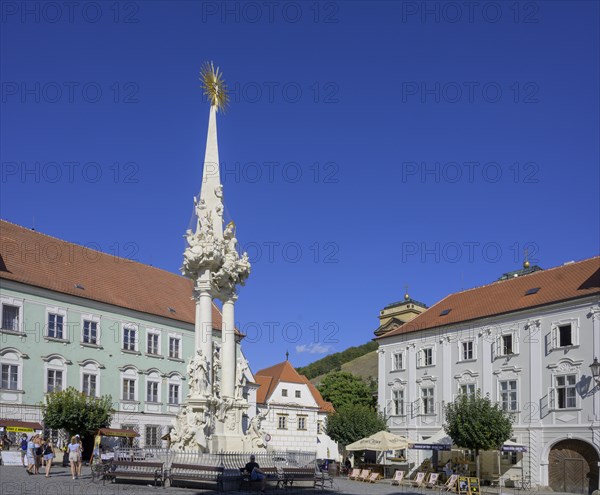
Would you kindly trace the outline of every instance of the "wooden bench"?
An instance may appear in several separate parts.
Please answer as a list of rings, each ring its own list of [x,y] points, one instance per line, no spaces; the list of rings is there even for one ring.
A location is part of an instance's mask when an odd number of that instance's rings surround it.
[[[224,467],[210,466],[190,464],[173,463],[168,471],[166,478],[168,478],[171,486],[178,481],[184,481],[197,483],[216,484],[218,490],[223,492],[223,479]]]
[[[334,478],[326,471],[319,471],[315,473],[314,484],[315,489],[320,487],[323,492],[326,486],[332,489],[335,489]]]
[[[251,480],[251,474],[246,472],[244,468],[240,468],[241,477],[239,487],[239,491],[246,489],[250,491],[253,487],[260,486],[261,482],[260,480]],[[281,484],[285,481],[280,475],[276,467],[270,467],[262,468],[261,466],[260,470],[267,476],[266,481],[267,483],[272,482],[276,482],[276,488],[279,488]]]
[[[159,481],[164,489],[164,473],[163,469],[164,463],[160,462],[130,461],[113,461],[110,465],[110,470],[104,473],[103,480],[110,479],[113,483],[117,479],[125,478],[143,480],[153,479],[155,487]]]
[[[294,482],[310,481],[314,489],[316,482],[316,472],[314,467],[295,468],[283,467],[283,484],[286,489],[293,486]]]

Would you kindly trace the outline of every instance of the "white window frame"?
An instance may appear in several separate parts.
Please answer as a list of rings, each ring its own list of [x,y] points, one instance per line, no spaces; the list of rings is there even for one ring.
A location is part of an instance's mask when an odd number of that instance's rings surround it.
[[[127,367],[121,371],[120,378],[120,400],[124,402],[139,402],[138,398],[139,396],[139,378],[137,369],[133,367]],[[125,398],[124,393],[124,386],[127,379],[133,382],[133,398],[129,397]]]
[[[46,339],[60,341],[69,342],[69,333],[67,319],[67,310],[63,308],[55,307],[46,307],[46,322],[44,335]],[[50,315],[62,316],[62,336],[60,337],[50,336]]]
[[[419,411],[420,415],[432,415],[436,414],[435,407],[435,388],[432,384],[428,386],[422,386],[420,389],[420,397],[419,395],[420,406]],[[427,389],[432,391],[431,395],[427,394],[426,396],[424,393]],[[431,410],[429,410],[429,406],[426,407],[426,402],[427,400],[427,404],[431,403]]]
[[[0,351],[0,365],[17,366],[17,389],[5,389],[1,388],[0,390],[14,392],[18,392],[23,391],[23,383],[22,379],[23,369],[23,354],[19,350],[12,348],[5,348]],[[1,387],[1,380],[0,382],[0,387]],[[0,371],[1,373],[1,366]]]
[[[549,399],[550,409],[554,411],[566,411],[579,409],[580,403],[577,392],[577,384],[579,381],[579,373],[571,371],[573,372],[558,373],[553,376],[553,387],[550,387],[548,394]],[[559,399],[559,389],[563,389],[573,389],[575,393],[574,392],[575,405],[567,407],[559,407],[558,401]],[[575,384],[567,386],[559,387],[557,382],[559,378],[564,378],[566,382],[568,376],[575,376]]]
[[[157,329],[153,328],[147,328],[146,333],[146,342],[145,351],[147,355],[152,356],[161,356],[161,331]],[[156,340],[156,349],[152,349],[157,352],[150,352],[150,339]]]
[[[306,431],[307,429],[307,423],[308,417],[304,415],[298,415],[297,420],[297,429],[300,431]]]
[[[101,397],[100,380],[101,374],[99,369],[103,367],[99,363],[93,360],[87,360],[80,363],[80,389],[83,394],[84,392],[84,384],[86,375],[91,376],[95,376],[96,388],[94,397]]]
[[[404,389],[392,389],[391,401],[392,413],[391,415],[396,416],[405,416],[404,393]],[[396,397],[397,394],[400,397]]]
[[[168,404],[171,405],[180,405],[181,403],[181,384],[173,381],[169,381],[168,384]],[[177,396],[176,400],[173,400],[174,396],[173,392],[176,388],[177,392]]]
[[[519,354],[519,345],[518,332],[515,330],[511,331],[506,331],[499,334],[496,338],[494,342],[494,359],[500,358],[504,358],[516,356]],[[504,352],[503,338],[509,336],[512,338],[511,344],[511,348],[512,352],[509,354]]]
[[[44,393],[49,393],[48,387],[48,383],[50,371],[55,372],[61,372],[61,390],[63,391],[67,389],[69,385],[67,379],[67,360],[63,357],[59,355],[52,355],[48,357],[45,363],[44,370],[44,383],[43,387]]]
[[[162,442],[161,438],[162,434],[162,430],[160,425],[146,424],[144,430],[144,435],[145,447],[154,448],[159,448],[162,446]],[[154,435],[157,437],[153,439],[156,442],[149,442],[148,437]],[[154,432],[149,435],[149,430],[154,429]]]
[[[101,346],[101,318],[99,315],[89,314],[81,314],[81,332],[80,341],[82,345],[87,346],[97,347]],[[96,343],[85,342],[85,323],[87,322],[96,323]]]
[[[519,380],[515,378],[508,378],[506,379],[498,379],[498,402],[501,408],[505,412],[510,413],[519,412]],[[511,382],[515,382],[515,390],[508,388],[505,390],[502,389],[502,384],[505,383],[509,384]],[[513,402],[510,398],[510,394],[515,393],[515,401],[514,399],[515,408],[508,407],[504,408],[505,402],[509,407]],[[504,401],[503,394],[507,394],[509,398],[507,401]]]
[[[154,370],[147,374],[145,382],[145,402],[149,404],[162,404],[161,399],[161,376],[158,371]],[[153,398],[156,400],[150,400],[150,386],[156,389],[156,394]]]
[[[277,417],[277,429],[280,430],[287,430],[288,428],[288,415],[284,414],[278,414]]]
[[[475,382],[469,382],[465,383],[460,383],[458,386],[458,392],[460,396],[465,395],[470,399],[474,398],[476,396],[477,390],[477,383]],[[472,392],[467,389],[472,388]],[[467,390],[463,390],[463,388],[466,388]]]
[[[574,347],[579,346],[579,318],[572,318],[558,321],[551,324],[551,331],[550,336],[551,342],[550,349],[555,350],[566,349]],[[572,344],[564,346],[560,346],[560,328],[567,325],[571,325],[571,330]]]
[[[405,369],[405,356],[403,351],[395,351],[397,352],[392,352],[391,359],[392,357],[392,371],[400,371]]]
[[[168,343],[169,347],[168,352],[168,357],[171,359],[181,360],[182,350],[182,336],[178,334],[169,333],[168,336]],[[171,355],[172,346],[171,344],[171,340],[178,341],[177,350],[178,351],[176,356]]]
[[[436,366],[436,360],[435,345],[428,345],[420,348],[418,352],[418,368],[431,367]],[[425,364],[425,351],[429,350],[431,351],[431,364]]]
[[[23,299],[19,299],[15,298],[2,296],[0,299],[0,331],[3,331],[13,333],[23,333]],[[4,305],[8,306],[17,307],[18,309],[18,314],[17,329],[8,329],[3,327],[4,319]]]
[[[281,396],[284,397],[288,397],[288,389],[286,388],[282,388],[281,392]]]
[[[295,398],[301,398],[301,390],[295,390]]]
[[[139,353],[139,341],[140,333],[138,324],[126,323],[122,323],[121,335],[122,339],[121,344],[121,350],[127,352]],[[135,337],[133,349],[130,348],[131,346],[127,348],[125,346],[125,335],[126,331],[131,332],[131,331],[135,332]]]
[[[475,339],[466,339],[458,342],[459,362],[473,361],[477,361],[477,343]],[[465,344],[469,344],[469,342],[472,346],[472,358],[466,358],[464,354],[465,349],[464,348]]]

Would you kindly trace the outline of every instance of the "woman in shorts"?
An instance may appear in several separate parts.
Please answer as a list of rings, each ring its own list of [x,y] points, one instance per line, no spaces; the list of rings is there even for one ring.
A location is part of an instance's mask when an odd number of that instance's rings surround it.
[[[44,444],[43,456],[46,464],[45,473],[46,478],[50,477],[50,471],[53,459],[55,455],[54,447],[50,438],[46,438]]]
[[[78,465],[80,461],[81,455],[81,448],[80,444],[75,436],[73,436],[70,443],[68,444],[67,449],[69,455],[69,459],[72,477],[73,480],[78,478]]]

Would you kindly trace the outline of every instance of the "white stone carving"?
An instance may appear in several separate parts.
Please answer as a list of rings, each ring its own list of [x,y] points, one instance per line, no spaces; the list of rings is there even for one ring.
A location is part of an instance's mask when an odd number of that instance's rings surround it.
[[[194,356],[190,360],[187,367],[187,371],[189,378],[189,392],[188,396],[193,397],[205,397],[209,395],[208,363],[205,356],[202,355],[202,352],[199,348]]]
[[[264,413],[255,415],[251,420],[247,431],[244,438],[244,444],[247,450],[250,450],[258,448],[266,448],[266,445],[264,441],[264,433],[262,429],[262,422],[266,417],[269,410],[267,409]]]

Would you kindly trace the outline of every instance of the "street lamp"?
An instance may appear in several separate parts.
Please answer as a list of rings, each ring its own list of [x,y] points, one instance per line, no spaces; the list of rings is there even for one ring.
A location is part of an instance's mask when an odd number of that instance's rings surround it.
[[[592,375],[594,379],[597,384],[600,384],[600,362],[599,362],[597,357],[594,357],[594,361],[593,362],[590,366]]]

